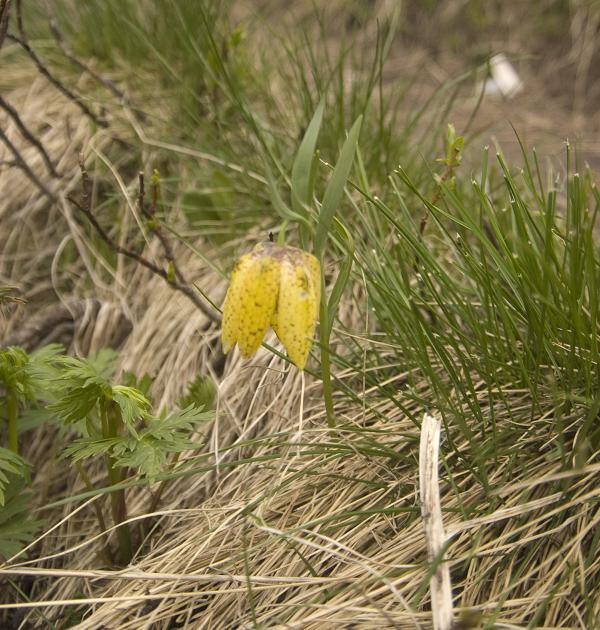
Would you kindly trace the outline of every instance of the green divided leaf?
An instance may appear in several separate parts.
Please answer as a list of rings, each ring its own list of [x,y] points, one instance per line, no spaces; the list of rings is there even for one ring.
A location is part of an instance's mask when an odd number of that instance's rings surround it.
[[[141,392],[134,388],[121,385],[116,385],[112,387],[112,396],[113,400],[120,408],[123,421],[128,428],[132,427],[134,422],[147,416],[151,406],[150,402]]]
[[[42,522],[31,518],[29,504],[31,493],[26,491],[27,479],[10,475],[10,482],[5,489],[5,503],[0,509],[0,558],[8,559],[23,548],[27,544],[32,541],[42,525]]]
[[[179,404],[184,408],[191,405],[197,408],[204,409],[213,409],[216,395],[216,386],[212,379],[208,376],[198,374],[195,379],[188,383],[187,392]]]
[[[5,491],[10,482],[16,477],[28,479],[28,467],[26,462],[20,456],[8,449],[0,447],[0,507],[4,506],[5,502]]]

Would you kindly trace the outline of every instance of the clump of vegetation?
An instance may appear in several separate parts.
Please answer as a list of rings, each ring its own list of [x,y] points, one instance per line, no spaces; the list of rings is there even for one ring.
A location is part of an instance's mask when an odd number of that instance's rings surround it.
[[[0,383],[3,387],[2,406],[7,427],[8,448],[0,448],[0,498],[3,508],[3,538],[0,553],[6,558],[16,554],[21,544],[32,540],[40,522],[31,519],[26,504],[32,500],[32,493],[23,493],[23,486],[30,484],[30,466],[19,454],[19,432],[50,421],[63,428],[67,444],[62,454],[72,462],[92,496],[104,487],[109,494],[111,515],[118,539],[117,563],[126,564],[133,558],[135,546],[127,516],[126,488],[131,482],[153,484],[169,466],[169,456],[198,448],[198,444],[190,438],[199,426],[214,416],[193,400],[184,408],[152,415],[151,402],[138,387],[113,383],[117,354],[107,349],[85,359],[64,356],[61,346],[46,347],[29,355],[22,348],[12,347],[0,351]],[[81,461],[99,459],[104,462],[105,474],[104,485],[94,486]],[[107,531],[103,507],[95,503],[96,515],[102,532]],[[103,549],[103,556],[111,564],[115,561],[108,545]],[[27,421],[21,426],[22,413],[28,408]],[[143,378],[140,384],[147,390],[151,383]],[[132,375],[126,375],[126,380],[135,381]]]

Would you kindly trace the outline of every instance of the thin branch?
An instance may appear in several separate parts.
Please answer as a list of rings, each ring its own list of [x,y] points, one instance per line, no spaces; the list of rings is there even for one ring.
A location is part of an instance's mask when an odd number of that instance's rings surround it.
[[[81,111],[90,118],[98,125],[105,128],[109,126],[107,121],[99,117],[90,110],[81,98],[64,85],[61,81],[52,75],[48,69],[43,63],[37,54],[31,47],[27,39],[23,23],[21,7],[21,0],[16,0],[16,12],[17,26],[20,37],[11,34],[7,34],[8,38],[17,43],[23,48],[34,62],[40,73],[46,77],[56,88],[68,98],[77,104]]]
[[[3,130],[0,127],[0,140],[5,144],[12,154],[13,154],[16,166],[21,169],[43,194],[47,196],[52,202],[56,202],[57,198],[36,175],[22,157],[17,148],[13,144]]]
[[[65,56],[70,62],[82,71],[87,73],[99,83],[105,87],[120,99],[126,100],[126,95],[118,87],[114,82],[104,77],[96,72],[75,56],[69,47],[58,25],[58,22],[55,17],[49,17],[49,23],[50,29],[58,45]]]
[[[90,200],[89,178],[81,157],[80,164],[83,181],[83,194],[81,200],[77,200],[71,195],[67,195],[67,199],[85,216],[99,236],[115,253],[123,255],[134,260],[141,265],[162,278],[174,289],[182,293],[191,300],[196,307],[215,323],[220,323],[220,316],[204,303],[190,285],[186,284],[178,277],[171,274],[143,256],[118,244],[112,238],[99,223],[91,209]]]
[[[10,117],[13,120],[23,137],[34,146],[35,146],[46,164],[48,170],[52,176],[59,178],[60,176],[48,154],[41,143],[25,125],[16,110],[0,96],[0,106]]]
[[[4,42],[8,29],[11,0],[0,0],[0,49]]]
[[[435,206],[441,199],[443,191],[443,185],[450,180],[453,175],[456,168],[459,164],[460,160],[460,152],[458,149],[454,149],[451,157],[438,181],[433,195],[430,202],[432,206]],[[428,207],[424,207],[424,212],[419,227],[419,239],[422,241],[428,221],[430,212]]]
[[[91,68],[89,65],[77,58],[71,49],[68,45],[64,36],[55,17],[51,16],[49,19],[49,27],[59,47],[66,58],[74,65],[82,71],[88,74],[95,80],[106,88],[123,103],[131,108],[134,114],[139,120],[144,121],[146,117],[145,114],[132,105],[127,94],[120,89],[115,82],[103,76]]]
[[[140,172],[138,177],[139,185],[138,205],[142,214],[148,221],[151,227],[152,232],[156,235],[164,251],[165,258],[172,272],[179,281],[183,284],[189,285],[179,268],[176,262],[170,242],[165,235],[161,227],[159,219],[157,219],[156,214],[160,189],[157,172],[153,175],[152,182],[152,201],[149,209],[145,204],[145,190],[144,173]]]

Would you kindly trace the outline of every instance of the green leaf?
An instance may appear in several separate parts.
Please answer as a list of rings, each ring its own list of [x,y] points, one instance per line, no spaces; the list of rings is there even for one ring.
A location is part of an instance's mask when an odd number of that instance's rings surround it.
[[[347,252],[342,264],[329,298],[328,307],[328,315],[329,321],[327,322],[329,335],[331,332],[337,311],[337,310],[341,297],[349,279],[354,259],[354,248],[353,248]]]
[[[44,522],[31,518],[29,505],[31,494],[26,488],[28,480],[22,477],[11,476],[10,481],[6,489],[4,506],[0,507],[0,557],[6,560],[18,552],[27,544],[32,541]]]
[[[151,436],[162,441],[167,442],[179,432],[192,432],[198,424],[206,422],[214,418],[214,411],[205,411],[191,404],[182,410],[176,410],[163,419],[159,418],[154,418],[150,420],[147,427],[141,431],[141,438]]]
[[[19,391],[23,391],[25,378],[25,368],[29,360],[27,353],[21,347],[9,347],[0,351],[0,381],[4,384],[5,388]]]
[[[8,449],[0,447],[0,507],[4,506],[5,502],[5,491],[11,480],[17,477],[28,479],[28,465],[20,456]]]
[[[313,190],[311,180],[311,170],[318,137],[322,121],[325,103],[323,98],[318,106],[309,124],[299,148],[292,169],[291,181],[292,203],[292,208],[298,215],[307,216],[306,207],[311,205]]]
[[[113,393],[110,381],[114,373],[117,354],[112,349],[104,349],[85,359],[70,357],[63,357],[60,378],[56,380],[55,387],[56,402],[48,405],[49,409],[57,413],[63,422],[70,424],[83,420],[94,408],[99,400],[112,397]]]
[[[63,457],[69,457],[75,463],[81,460],[100,455],[104,455],[111,454],[114,448],[120,444],[127,442],[130,438],[123,437],[102,438],[93,439],[86,437],[79,438],[71,442],[69,446],[64,449],[63,453]]]
[[[124,371],[121,378],[122,384],[129,387],[132,387],[140,391],[147,399],[151,401],[150,389],[151,389],[153,382],[152,377],[146,373],[141,377],[139,377],[135,374],[128,371]]]
[[[64,423],[71,424],[85,419],[88,414],[93,410],[99,400],[103,395],[103,391],[98,385],[90,385],[78,387],[73,382],[73,388],[68,391],[55,402],[47,406],[50,410],[55,412]]]
[[[331,223],[344,194],[344,188],[352,167],[362,124],[362,116],[359,116],[352,127],[342,148],[340,156],[326,190],[320,210],[315,240],[315,255],[321,260],[323,256],[324,249],[329,233]]]
[[[139,435],[122,441],[113,447],[111,453],[116,459],[116,465],[135,469],[152,483],[157,475],[165,469],[167,454],[181,452],[198,447],[196,443],[190,439],[190,435],[195,429],[197,424],[204,422],[214,417],[214,412],[205,412],[191,405],[183,410],[175,411],[165,418],[151,418],[147,427],[140,431]]]
[[[199,409],[213,409],[216,392],[216,387],[212,379],[208,376],[198,374],[195,379],[188,384],[187,393],[181,401],[181,407],[187,407],[192,406]]]
[[[116,455],[116,465],[122,467],[127,467],[137,470],[141,475],[145,477],[152,483],[160,472],[165,468],[167,450],[158,442],[146,439],[131,444],[129,448],[122,451],[120,455]],[[186,444],[181,450],[186,450],[190,447]]]
[[[271,201],[272,206],[282,219],[291,221],[295,221],[307,227],[310,227],[310,223],[306,216],[306,212],[299,214],[291,210],[287,205],[282,198],[273,174],[271,170],[267,168],[267,179],[269,186]]]
[[[143,419],[147,416],[151,406],[150,401],[138,390],[134,388],[121,385],[117,385],[112,387],[112,396],[113,400],[120,408],[123,421],[128,428],[132,427],[135,420]]]

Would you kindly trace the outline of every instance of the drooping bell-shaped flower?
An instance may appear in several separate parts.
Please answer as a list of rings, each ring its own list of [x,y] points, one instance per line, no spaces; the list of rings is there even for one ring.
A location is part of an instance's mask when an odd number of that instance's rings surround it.
[[[222,342],[226,353],[237,343],[243,356],[250,357],[258,350],[268,329],[271,324],[292,362],[299,368],[303,370],[307,360],[315,330],[320,298],[320,263],[314,256],[300,249],[267,242],[256,245],[252,251],[239,259],[233,270],[223,309]]]

